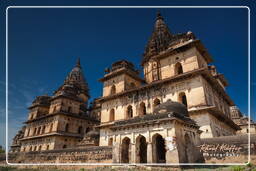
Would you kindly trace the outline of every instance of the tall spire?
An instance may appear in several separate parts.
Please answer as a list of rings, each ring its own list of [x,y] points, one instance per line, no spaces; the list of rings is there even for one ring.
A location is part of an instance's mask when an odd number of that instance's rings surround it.
[[[153,32],[149,40],[144,53],[144,60],[150,58],[150,57],[155,55],[162,51],[167,49],[171,40],[172,36],[172,35],[167,25],[165,24],[164,19],[161,14],[159,10],[157,13],[156,20],[154,27]]]
[[[74,90],[75,95],[76,93],[81,94],[81,93],[84,94],[89,97],[89,90],[88,85],[84,77],[84,76],[80,62],[80,58],[78,58],[78,59],[75,66],[67,76],[64,82],[64,84],[56,91],[60,90],[64,90],[66,86],[67,87],[73,87],[75,91]]]
[[[77,59],[76,67],[82,68],[81,67],[80,62],[80,58]]]

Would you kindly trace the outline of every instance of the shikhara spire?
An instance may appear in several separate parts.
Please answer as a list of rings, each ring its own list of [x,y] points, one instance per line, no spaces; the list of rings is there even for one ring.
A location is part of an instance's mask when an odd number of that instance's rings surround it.
[[[164,19],[159,11],[157,14],[156,21],[155,23],[153,32],[146,46],[145,52],[144,53],[144,57],[147,58],[156,54],[159,53],[159,52],[167,49],[172,37],[172,34],[169,29],[167,25],[165,24]]]
[[[89,90],[88,85],[84,77],[84,76],[80,62],[80,58],[78,58],[78,59],[75,66],[67,76],[65,80],[63,85],[57,90],[57,92],[62,91],[63,91],[66,93],[68,92],[75,95],[84,94],[89,97]],[[72,92],[71,90],[72,88]]]
[[[77,67],[81,68],[80,59],[79,57],[77,60],[76,67]]]

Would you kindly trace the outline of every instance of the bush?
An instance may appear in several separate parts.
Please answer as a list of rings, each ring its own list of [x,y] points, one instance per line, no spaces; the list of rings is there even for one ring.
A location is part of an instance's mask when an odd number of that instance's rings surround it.
[[[233,166],[232,169],[232,171],[243,171],[245,169],[243,167],[239,166]]]

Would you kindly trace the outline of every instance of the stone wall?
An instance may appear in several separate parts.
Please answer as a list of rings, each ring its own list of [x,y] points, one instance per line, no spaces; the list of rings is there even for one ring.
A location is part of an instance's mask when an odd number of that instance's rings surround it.
[[[199,146],[201,153],[202,153],[206,163],[247,163],[248,161],[248,135],[237,135],[235,136],[225,136],[221,137],[209,138],[201,139],[201,145]],[[250,146],[251,162],[255,162],[256,160],[256,134],[251,134]]]
[[[54,150],[38,152],[18,153],[10,153],[8,159],[9,163],[112,163],[112,147],[106,147],[108,146],[102,147],[97,146],[93,147],[89,147],[81,149],[77,148],[72,149]]]

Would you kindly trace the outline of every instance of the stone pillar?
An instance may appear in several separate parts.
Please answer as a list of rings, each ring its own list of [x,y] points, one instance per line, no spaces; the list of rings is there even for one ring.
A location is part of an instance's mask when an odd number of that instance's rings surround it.
[[[113,142],[112,153],[112,159],[113,163],[120,163],[121,162],[121,158],[120,153],[121,155],[120,148],[120,144],[115,142],[114,144]]]
[[[167,137],[165,138],[166,150],[166,163],[179,163],[179,155],[176,142],[174,138],[175,137]]]
[[[153,159],[152,156],[153,158],[152,148],[152,144],[153,143],[149,142],[147,144],[147,163],[153,163]]]
[[[131,143],[131,156],[130,163],[136,163],[136,147],[135,143]]]

